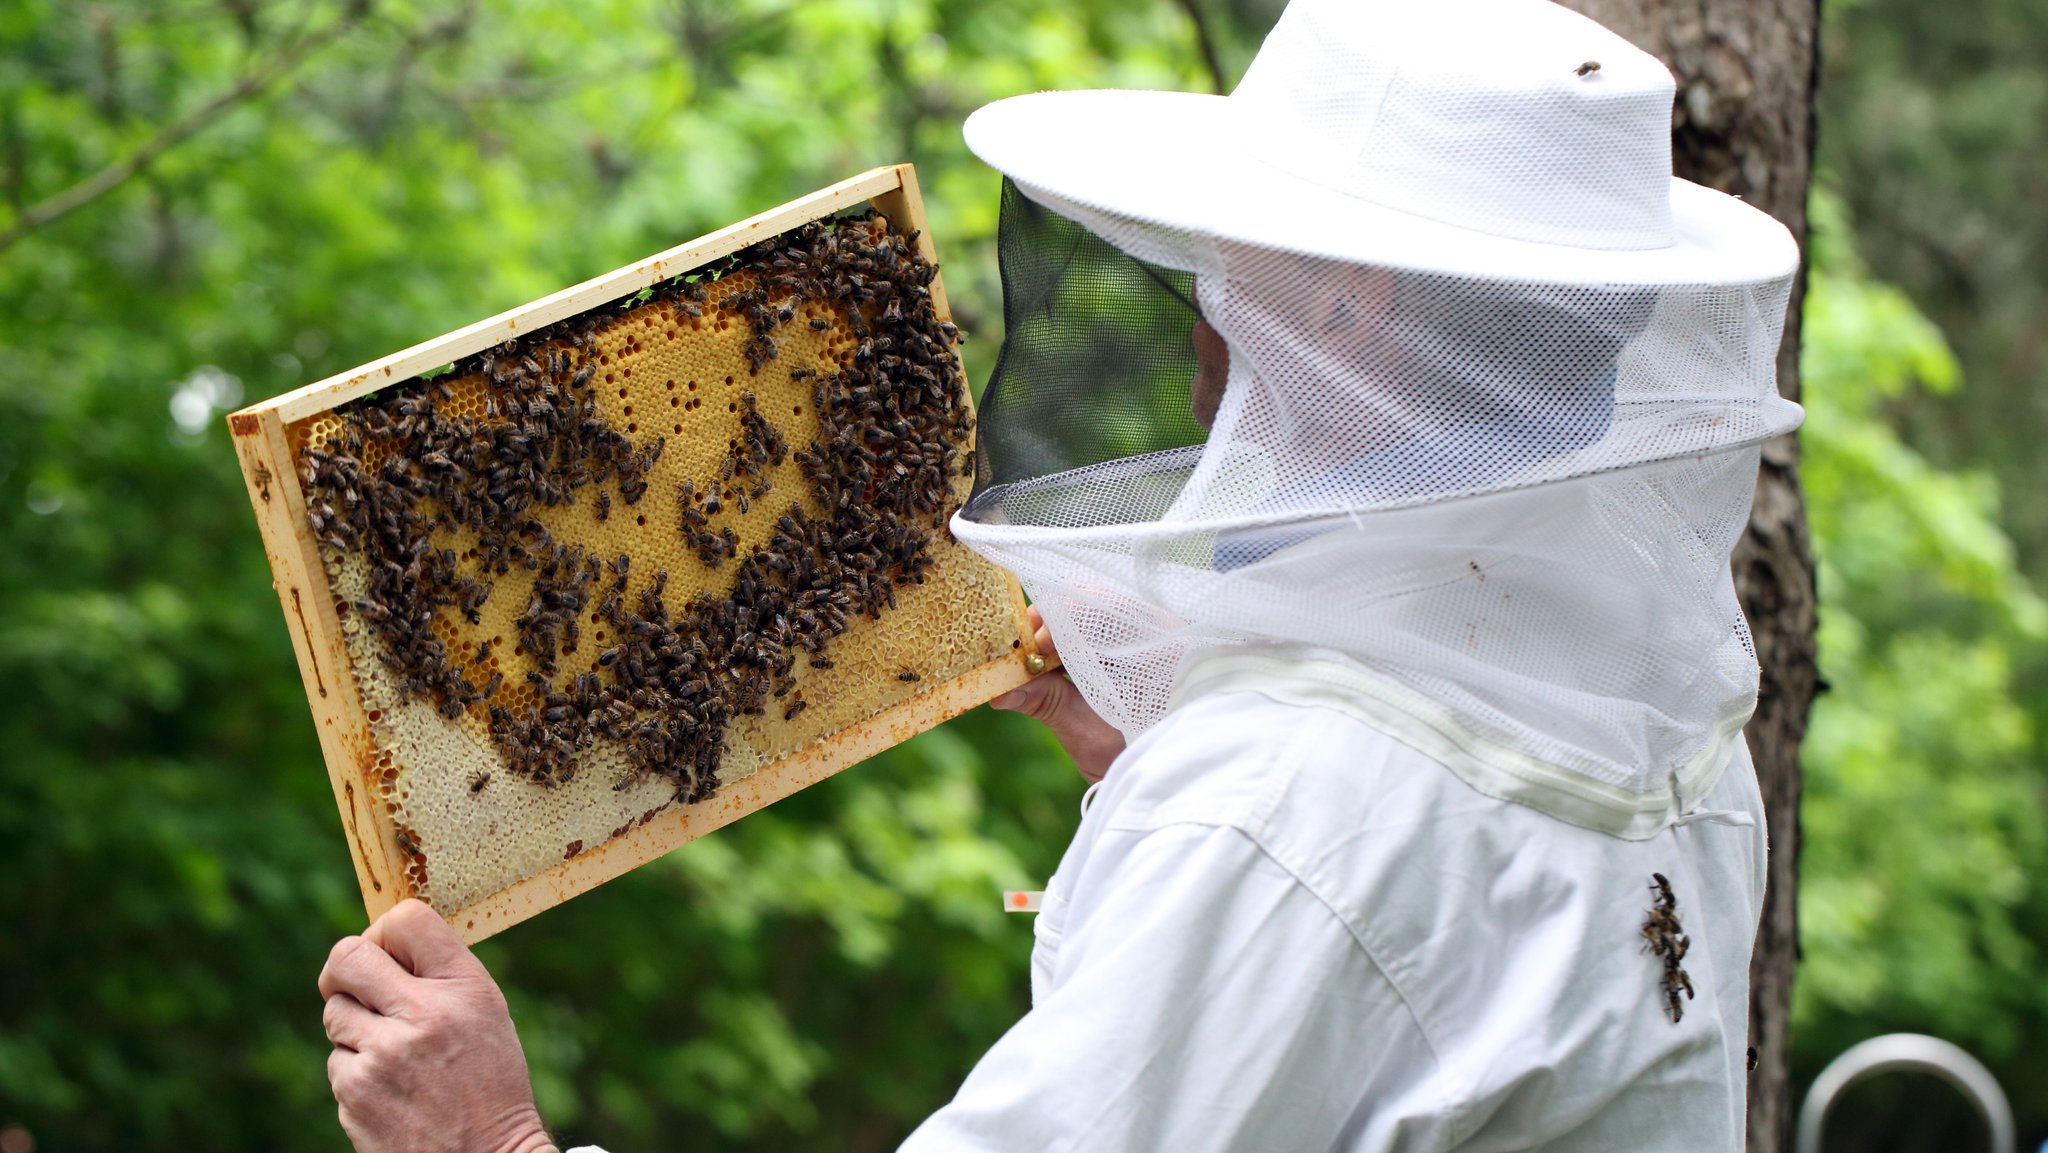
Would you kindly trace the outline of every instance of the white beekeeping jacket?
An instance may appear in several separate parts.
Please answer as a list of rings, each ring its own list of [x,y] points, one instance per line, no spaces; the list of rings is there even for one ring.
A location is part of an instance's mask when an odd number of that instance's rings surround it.
[[[1033,958],[1033,1009],[977,1065],[954,1100],[909,1138],[905,1153],[975,1150],[1361,1153],[1542,1148],[1553,1153],[1736,1151],[1743,1144],[1748,962],[1766,876],[1761,801],[1744,751],[1686,819],[1646,840],[1621,840],[1482,794],[1377,726],[1348,664],[1281,650],[1199,666],[1168,713],[1113,766],[1045,895]],[[1662,963],[1643,948],[1652,873],[1668,878],[1691,947],[1683,962],[1696,994],[1671,1021]]]

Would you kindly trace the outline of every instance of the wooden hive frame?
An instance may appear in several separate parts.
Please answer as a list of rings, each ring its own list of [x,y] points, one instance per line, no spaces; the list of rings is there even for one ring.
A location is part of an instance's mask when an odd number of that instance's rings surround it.
[[[307,501],[290,439],[291,427],[360,398],[714,263],[762,240],[868,203],[887,220],[891,232],[913,234],[924,260],[937,263],[912,165],[900,164],[873,170],[564,290],[232,414],[228,422],[285,615],[368,916],[373,919],[408,897],[418,895],[407,874],[399,833],[376,781],[379,752],[345,645],[334,592],[307,517]],[[463,939],[472,943],[605,882],[740,817],[792,794],[1029,679],[1046,665],[1033,646],[1021,592],[1008,580],[1008,596],[1017,642],[1009,652],[765,765],[701,803],[671,806],[631,829],[459,909],[440,910]],[[936,278],[928,286],[939,320],[951,319],[942,283]]]

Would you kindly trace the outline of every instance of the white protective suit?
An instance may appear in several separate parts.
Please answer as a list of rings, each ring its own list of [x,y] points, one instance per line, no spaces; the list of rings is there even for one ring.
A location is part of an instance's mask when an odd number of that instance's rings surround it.
[[[1132,92],[1045,93],[996,102],[968,120],[968,144],[1004,176],[1005,343],[983,401],[981,483],[953,527],[958,538],[1018,573],[1088,703],[1129,738],[1047,892],[1038,923],[1033,1006],[907,1150],[1727,1150],[1743,1143],[1748,963],[1763,895],[1765,826],[1741,728],[1754,708],[1758,670],[1728,569],[1752,496],[1761,442],[1796,427],[1799,409],[1777,395],[1774,365],[1797,248],[1767,215],[1670,175],[1671,74],[1657,61],[1584,18],[1540,0],[1294,0],[1231,97]],[[1227,382],[1210,428],[1188,426],[1187,334],[1197,312],[1228,344]],[[1689,947],[1678,966],[1655,954],[1653,874],[1667,879]]]
[[[1174,708],[1117,760],[1045,894],[1033,959],[1034,1007],[975,1068],[956,1098],[908,1140],[906,1153],[949,1151],[1370,1151],[1521,1150],[1648,1153],[1738,1150],[1743,1141],[1748,959],[1765,877],[1761,805],[1746,756],[1739,754],[1701,804],[1715,814],[1635,842],[1584,829],[1474,791],[1427,754],[1390,736],[1359,700],[1351,667],[1265,652],[1210,661],[1183,682]],[[1698,994],[1676,1025],[1667,1018],[1657,964],[1640,935],[1653,871],[1669,878],[1694,945],[1684,960]]]

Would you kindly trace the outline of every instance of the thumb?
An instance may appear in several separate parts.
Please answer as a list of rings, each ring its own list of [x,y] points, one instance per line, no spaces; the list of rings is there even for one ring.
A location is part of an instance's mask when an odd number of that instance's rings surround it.
[[[482,965],[435,910],[418,899],[407,899],[379,917],[362,935],[364,939],[378,946],[417,976],[433,978],[468,977],[482,971]]]
[[[1019,712],[1038,720],[1060,736],[1076,734],[1091,721],[1095,721],[1095,715],[1071,680],[1057,672],[1047,672],[991,702],[993,707]]]

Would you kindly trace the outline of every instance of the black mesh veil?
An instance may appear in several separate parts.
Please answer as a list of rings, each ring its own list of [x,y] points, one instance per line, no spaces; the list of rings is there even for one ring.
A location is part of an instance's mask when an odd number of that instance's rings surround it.
[[[1208,434],[1191,412],[1190,384],[1197,367],[1190,334],[1199,315],[1193,303],[1194,274],[1149,264],[1119,250],[1082,226],[1028,199],[1007,178],[1003,181],[997,246],[1004,296],[1005,340],[980,404],[980,437],[975,496],[1017,481],[1046,477],[1109,460],[1136,457],[1201,445]]]

